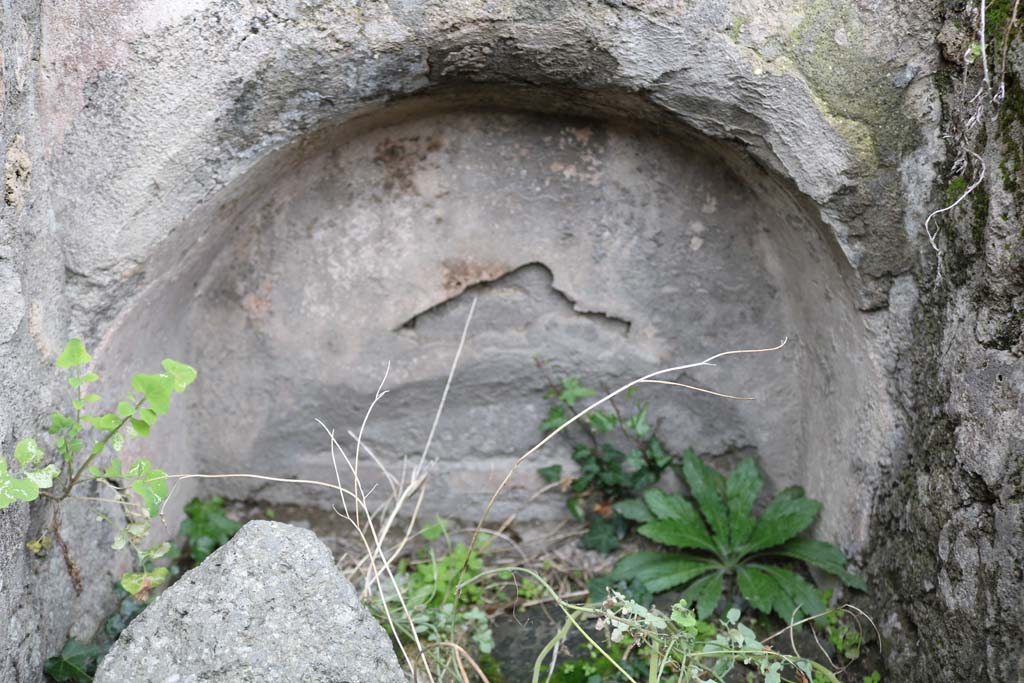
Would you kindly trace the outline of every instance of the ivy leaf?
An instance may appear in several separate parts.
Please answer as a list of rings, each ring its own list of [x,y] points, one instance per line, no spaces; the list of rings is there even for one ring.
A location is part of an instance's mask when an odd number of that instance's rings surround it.
[[[563,389],[558,398],[562,401],[570,405],[581,399],[590,397],[596,394],[594,390],[581,386],[577,378],[566,378],[562,380]]]
[[[71,388],[77,388],[85,384],[93,382],[99,379],[98,375],[95,373],[88,373],[88,374],[76,377],[72,377],[68,378],[68,382]]]
[[[53,464],[51,464],[39,470],[33,470],[25,472],[25,478],[32,482],[40,489],[46,489],[52,487],[54,479],[58,477],[61,471],[59,467]]]
[[[704,463],[691,449],[687,449],[683,457],[682,474],[693,497],[697,502],[701,513],[706,520],[713,534],[723,545],[728,544],[729,537],[728,516],[725,500],[725,480],[723,476]]]
[[[214,497],[207,500],[194,498],[185,507],[186,519],[180,524],[180,533],[188,540],[188,552],[194,562],[200,563],[217,548],[225,543],[241,528],[240,524],[228,518],[224,512],[225,500],[219,497]]]
[[[599,433],[606,433],[611,431],[618,425],[618,419],[615,414],[603,411],[594,411],[587,414],[586,418],[593,429]]]
[[[122,421],[116,414],[110,413],[99,416],[82,416],[82,421],[92,425],[94,428],[105,431],[111,431],[118,428]]]
[[[577,496],[573,496],[566,500],[567,508],[574,519],[579,522],[584,522],[586,518],[583,499]]]
[[[143,437],[148,437],[150,432],[150,424],[140,419],[130,418],[130,424],[136,435]]]
[[[164,415],[169,411],[170,398],[176,387],[175,380],[170,374],[160,373],[162,374],[137,374],[132,377],[131,385],[134,390],[140,392],[146,399],[153,412],[157,415]]]
[[[44,453],[35,440],[31,438],[20,439],[16,446],[14,454],[15,458],[23,468],[38,464],[42,460]]]
[[[130,594],[139,598],[144,599],[148,598],[149,591],[163,584],[166,580],[169,574],[169,570],[165,567],[156,567],[152,571],[132,573],[125,573],[122,577],[120,583],[121,587]]]
[[[65,644],[59,656],[48,658],[44,664],[44,672],[54,681],[61,683],[71,682],[76,683],[91,683],[96,667],[97,659],[103,652],[102,648],[70,638]]]
[[[191,366],[169,359],[162,360],[162,366],[173,379],[173,388],[176,393],[181,393],[197,378],[197,371]]]
[[[82,341],[78,338],[74,338],[69,340],[56,362],[57,367],[64,369],[75,367],[87,364],[91,361],[91,357],[86,350]]]
[[[867,591],[867,586],[864,579],[846,571],[848,561],[841,549],[832,544],[810,539],[796,538],[777,548],[773,548],[770,552],[774,555],[796,559],[820,568],[827,572],[836,576],[846,585],[861,591]]]
[[[5,462],[0,457],[0,510],[7,507],[13,502],[18,501],[29,502],[39,497],[39,487],[35,482],[26,478],[18,478],[10,476],[7,471]]]
[[[791,487],[778,494],[763,512],[743,551],[748,554],[776,546],[796,536],[813,523],[821,508],[821,503],[805,497],[802,489],[798,487]]]
[[[645,551],[625,556],[617,562],[610,576],[614,579],[639,580],[651,593],[659,593],[688,583],[698,577],[714,569],[715,565],[707,558],[682,554]]]
[[[540,429],[545,432],[553,431],[564,424],[567,420],[565,412],[565,408],[559,405],[555,405],[550,408],[547,418],[540,424]]]
[[[56,434],[62,430],[73,425],[74,421],[58,412],[54,411],[51,415],[51,424],[47,431],[51,434]]]
[[[644,439],[651,431],[651,426],[647,423],[646,419],[648,412],[648,405],[644,404],[641,409],[632,416],[626,420],[625,426],[639,437]]]
[[[557,464],[539,468],[537,471],[538,475],[547,483],[554,483],[560,481],[562,472],[562,465]]]
[[[163,470],[152,468],[148,460],[140,458],[128,471],[128,476],[137,478],[130,487],[142,498],[145,507],[150,517],[158,515],[161,503],[167,498],[168,488],[166,474]]]
[[[617,549],[627,529],[624,518],[616,517],[609,519],[594,516],[587,531],[579,542],[580,547],[599,551],[604,554],[608,554]]]

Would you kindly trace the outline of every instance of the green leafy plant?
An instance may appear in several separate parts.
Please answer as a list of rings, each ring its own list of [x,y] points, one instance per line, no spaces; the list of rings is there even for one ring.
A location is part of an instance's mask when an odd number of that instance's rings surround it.
[[[460,580],[478,576],[485,568],[484,561],[476,551],[471,551],[461,542],[449,548],[448,552],[439,555],[431,548],[426,550],[419,559],[412,562],[402,558],[394,573],[405,609],[396,592],[382,601],[378,595],[370,604],[371,611],[382,624],[387,625],[389,616],[401,635],[403,647],[414,644],[413,629],[421,642],[438,644],[451,642],[483,655],[490,654],[495,646],[488,615],[484,608],[489,603],[498,600],[488,587],[472,583],[457,590]],[[422,531],[432,536],[444,526],[443,521],[437,521]],[[452,654],[439,650],[433,654],[444,661]]]
[[[148,548],[143,544],[151,528],[151,518],[157,515],[168,494],[167,474],[143,457],[128,464],[114,457],[105,468],[97,467],[98,458],[109,451],[120,453],[128,439],[147,437],[158,418],[169,411],[172,396],[184,391],[196,378],[196,371],[189,366],[170,359],[163,360],[163,373],[133,375],[129,394],[118,402],[113,412],[91,412],[90,407],[101,402],[100,395],[86,389],[99,380],[98,374],[87,370],[92,358],[80,339],[71,339],[55,362],[58,368],[70,371],[71,410],[66,414],[54,410],[50,417],[49,432],[52,442],[50,453],[34,438],[22,438],[15,446],[14,459],[18,464],[18,473],[10,472],[6,459],[0,457],[0,510],[16,502],[29,502],[43,496],[53,504],[52,521],[48,532],[28,543],[29,549],[40,555],[50,546],[50,533],[61,550],[76,589],[81,591],[81,577],[60,534],[60,506],[77,500],[89,505],[99,500],[117,505],[124,514],[118,519],[93,509],[97,517],[117,527],[113,550],[131,547],[136,555],[142,571],[125,573],[121,585],[134,594],[143,595],[166,580],[166,568],[154,567],[152,563],[170,549],[170,544],[163,543]],[[79,494],[80,489],[98,482],[112,495],[108,498]]]
[[[726,479],[688,449],[680,469],[694,501],[656,489],[647,490],[642,498],[623,501],[614,506],[620,514],[641,524],[638,533],[660,544],[695,553],[638,552],[618,560],[611,578],[636,578],[654,593],[685,586],[684,597],[696,604],[698,614],[703,620],[717,608],[728,582],[734,580],[740,594],[757,611],[776,614],[786,622],[826,611],[818,591],[794,570],[780,566],[780,562],[813,565],[838,578],[849,587],[866,590],[863,580],[847,571],[847,559],[837,546],[797,536],[814,522],[822,504],[807,498],[799,487],[789,488],[778,494],[757,517],[752,511],[764,483],[752,459],[743,460]]]
[[[215,550],[228,541],[240,529],[242,525],[227,517],[224,512],[225,502],[220,496],[207,499],[194,498],[184,508],[186,517],[180,525],[179,532],[186,540],[186,552],[194,564],[199,564]]]
[[[208,499],[194,498],[185,508],[186,517],[179,531],[189,552],[185,555],[175,546],[168,542],[157,547],[159,556],[171,561],[169,566],[151,567],[149,571],[126,573],[113,588],[118,602],[118,608],[105,619],[101,628],[90,643],[69,639],[60,654],[46,660],[44,670],[51,679],[60,683],[67,681],[85,683],[92,682],[98,659],[103,657],[122,632],[146,607],[152,599],[154,589],[167,585],[178,577],[191,565],[199,562],[227,541],[241,525],[224,516],[224,499],[215,497]],[[119,532],[118,539],[125,539],[133,533],[132,524]],[[135,529],[135,533],[146,533],[141,529]]]
[[[48,658],[44,665],[44,670],[47,676],[58,683],[72,682],[77,683],[90,683],[96,670],[98,658],[104,653],[103,648],[73,639],[68,639],[59,656]]]
[[[612,411],[594,410],[573,424],[579,427],[569,435],[574,442],[572,457],[579,467],[579,473],[564,483],[568,494],[567,507],[574,518],[588,525],[587,533],[579,540],[582,547],[609,553],[617,549],[630,527],[629,520],[614,510],[613,503],[636,495],[658,482],[663,472],[675,460],[665,450],[655,435],[655,429],[648,421],[649,403],[638,403],[624,414],[615,403],[611,401]],[[577,378],[565,378],[545,395],[550,402],[548,414],[540,426],[542,431],[549,432],[565,424],[576,412],[576,406],[582,400],[596,395],[595,391],[580,384]],[[562,479],[562,469],[559,464],[538,469],[538,474],[546,481],[553,483]]]

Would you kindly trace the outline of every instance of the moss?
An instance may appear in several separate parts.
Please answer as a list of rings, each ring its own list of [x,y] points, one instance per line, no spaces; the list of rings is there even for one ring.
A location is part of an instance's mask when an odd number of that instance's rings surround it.
[[[1022,190],[1021,175],[1024,170],[1024,152],[1019,141],[1024,134],[1024,94],[1018,77],[1011,71],[1005,75],[1006,95],[999,109],[997,128],[999,139],[1002,144],[1002,156],[999,166],[1002,177],[1003,189],[1013,197],[1015,205],[1019,211],[1024,208],[1024,194]]]
[[[985,235],[989,217],[989,199],[984,182],[973,191],[970,197],[973,214],[973,218],[971,224],[971,237],[975,247],[979,252],[983,250],[985,245]]]
[[[750,17],[743,15],[738,15],[733,18],[729,30],[729,36],[733,43],[738,43],[743,27],[751,21]]]
[[[1012,40],[1019,29],[1019,15],[1017,22],[1012,24],[1014,0],[988,0],[985,13],[986,19],[986,51],[991,65],[996,66],[1001,59],[1004,44],[1008,39]]]
[[[948,184],[946,192],[946,206],[950,205],[954,202],[966,191],[967,185],[966,179],[962,176],[957,176]]]
[[[810,0],[802,21],[791,34],[786,48],[817,97],[828,108],[826,113],[837,119],[843,119],[859,123],[864,127],[842,126],[836,129],[859,151],[870,149],[879,161],[895,164],[905,150],[916,146],[919,142],[919,132],[903,110],[903,90],[894,84],[894,70],[903,68],[902,64],[880,62],[863,48],[868,39],[868,31],[851,5],[839,0]],[[873,138],[870,145],[865,145],[865,131]],[[840,44],[839,35],[845,35]]]

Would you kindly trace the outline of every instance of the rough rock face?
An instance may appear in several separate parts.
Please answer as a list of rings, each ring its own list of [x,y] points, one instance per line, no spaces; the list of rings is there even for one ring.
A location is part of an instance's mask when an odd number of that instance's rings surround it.
[[[923,299],[914,321],[914,345],[905,352],[901,374],[912,422],[912,445],[895,464],[876,505],[875,546],[869,554],[878,592],[890,597],[882,628],[893,646],[889,673],[895,680],[974,681],[1024,681],[1024,297],[1024,92],[1020,87],[1024,66],[1024,48],[1019,27],[1009,29],[1015,2],[989,1],[986,16],[991,92],[983,82],[983,63],[965,63],[964,51],[977,39],[978,13],[960,11],[950,2],[940,38],[949,60],[940,74],[945,112],[943,124],[950,165],[945,185],[936,192],[936,208],[957,200],[979,177],[983,181],[954,209],[934,220],[941,267],[930,252],[918,271]]]
[[[359,601],[352,587],[336,568],[330,552],[311,531],[276,522],[256,521],[246,524],[233,539],[160,595],[122,634],[98,668],[96,683],[280,683],[299,681],[311,683],[404,683],[405,679],[387,635]]]

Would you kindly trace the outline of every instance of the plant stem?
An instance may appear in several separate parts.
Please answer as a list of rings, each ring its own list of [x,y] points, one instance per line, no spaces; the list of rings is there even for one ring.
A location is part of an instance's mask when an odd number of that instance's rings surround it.
[[[131,414],[123,418],[120,423],[103,438],[99,443],[99,448],[94,447],[93,451],[81,466],[74,474],[60,497],[61,500],[68,498],[72,490],[90,465],[98,455],[102,453],[108,443],[116,433],[118,433],[144,402],[146,398],[142,398],[137,401]]]

